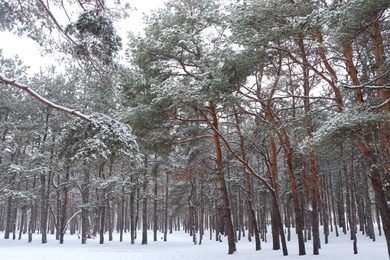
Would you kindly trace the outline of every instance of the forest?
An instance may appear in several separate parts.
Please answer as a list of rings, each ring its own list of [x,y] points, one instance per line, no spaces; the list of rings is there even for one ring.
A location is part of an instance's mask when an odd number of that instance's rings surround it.
[[[0,230],[6,239],[33,238],[33,234],[40,234],[42,244],[47,242],[48,233],[54,235],[60,244],[66,243],[66,234],[79,234],[82,245],[95,236],[101,244],[118,232],[121,240],[133,245],[138,238],[144,244],[161,239],[168,242],[170,233],[184,229],[197,245],[205,239],[228,240],[227,254],[240,250],[237,242],[244,238],[253,241],[253,250],[261,250],[263,243],[272,243],[272,248],[288,256],[287,241],[296,236],[298,255],[319,255],[322,245],[329,242],[331,234],[349,234],[354,254],[358,254],[357,234],[361,233],[375,241],[378,234],[385,237],[390,256],[390,0],[167,0],[163,6],[144,16],[144,29],[141,33],[127,32],[125,39],[118,34],[118,22],[125,20],[131,23],[132,2],[98,0],[1,0],[0,5],[0,31],[34,39],[43,55],[55,57],[57,64],[41,68],[40,72],[31,74],[21,57],[7,58],[0,53]],[[153,231],[153,237],[148,237],[148,231]],[[309,242],[313,251],[306,249]]]

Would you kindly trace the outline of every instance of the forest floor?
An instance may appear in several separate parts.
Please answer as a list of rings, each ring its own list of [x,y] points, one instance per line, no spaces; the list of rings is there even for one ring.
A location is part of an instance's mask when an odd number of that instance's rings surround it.
[[[210,239],[207,232],[201,245],[194,245],[190,236],[182,231],[176,231],[168,235],[167,243],[161,239],[163,235],[159,233],[159,240],[154,243],[152,232],[148,234],[148,245],[141,245],[140,232],[135,244],[131,245],[129,241],[129,233],[125,234],[123,242],[119,242],[119,235],[115,234],[113,241],[108,241],[108,236],[105,237],[105,243],[101,245],[98,238],[88,240],[87,244],[82,245],[77,235],[66,235],[64,244],[60,245],[53,235],[48,235],[48,244],[40,244],[40,234],[34,234],[32,243],[27,243],[27,235],[23,236],[21,240],[4,240],[4,234],[0,232],[0,260],[52,260],[71,260],[82,259],[105,260],[132,260],[145,259],[152,260],[156,259],[161,260],[193,260],[200,259],[204,260],[233,259],[269,260],[278,259],[298,259],[302,260],[319,259],[365,260],[369,259],[382,260],[388,259],[386,245],[384,236],[377,236],[376,243],[360,233],[358,237],[358,254],[354,255],[349,233],[336,237],[334,232],[329,235],[329,244],[323,244],[319,256],[312,256],[312,241],[307,241],[306,246],[307,256],[298,256],[296,236],[292,234],[292,240],[288,242],[289,257],[283,256],[281,250],[276,251],[272,250],[272,240],[269,234],[267,243],[262,242],[262,250],[256,252],[254,242],[249,242],[246,236],[237,243],[237,252],[232,255],[227,255],[227,239],[223,238],[221,243]],[[321,240],[325,239],[322,235]]]

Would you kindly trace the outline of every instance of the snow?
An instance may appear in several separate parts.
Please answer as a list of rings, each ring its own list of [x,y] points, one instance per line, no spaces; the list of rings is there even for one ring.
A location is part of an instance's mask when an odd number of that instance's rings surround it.
[[[272,240],[269,234],[267,238],[269,242],[265,243],[262,240],[262,250],[256,252],[254,242],[249,242],[245,236],[237,244],[237,252],[232,255],[227,255],[227,238],[222,238],[223,242],[217,242],[209,239],[209,234],[207,230],[202,245],[194,245],[190,236],[182,231],[174,231],[173,234],[169,234],[167,243],[162,240],[163,234],[158,235],[159,240],[154,243],[152,232],[148,234],[148,245],[141,245],[141,232],[138,232],[138,238],[134,244],[130,245],[130,233],[124,233],[124,242],[119,242],[119,234],[114,234],[114,241],[108,241],[108,235],[105,236],[105,244],[100,245],[98,238],[88,240],[83,246],[77,235],[66,235],[64,244],[59,244],[54,235],[48,235],[48,244],[40,244],[40,234],[34,234],[32,243],[27,243],[27,235],[23,235],[22,240],[7,240],[0,238],[1,260],[16,259],[26,259],[31,260],[54,259],[59,260],[82,259],[105,260],[109,259],[122,260],[153,259],[165,260],[200,259],[204,260],[211,259],[215,260],[222,259],[249,259],[253,260],[272,259],[324,259],[328,260],[337,259],[349,260],[388,259],[385,237],[376,235],[378,241],[374,242],[365,236],[358,233],[358,254],[354,255],[349,233],[336,237],[334,232],[329,235],[329,244],[323,244],[319,256],[312,256],[311,240],[306,243],[307,256],[298,256],[296,237],[292,235],[292,241],[288,242],[289,257],[283,256],[281,250],[276,251],[272,250]],[[2,238],[4,234],[0,232]]]

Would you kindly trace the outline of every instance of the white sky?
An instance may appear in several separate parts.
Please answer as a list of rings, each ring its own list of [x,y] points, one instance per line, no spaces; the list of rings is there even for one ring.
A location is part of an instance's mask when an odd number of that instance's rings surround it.
[[[25,37],[19,37],[8,32],[0,32],[0,47],[3,51],[3,56],[7,58],[11,58],[17,55],[24,61],[25,65],[31,66],[30,73],[38,72],[41,67],[44,68],[51,64],[55,64],[57,62],[53,58],[47,57],[42,57],[39,51],[37,44],[32,40]],[[130,17],[117,28],[122,39],[123,44],[126,40],[127,32],[131,31],[136,32],[142,31],[143,25],[142,21],[143,13],[148,14],[153,10],[163,6],[166,0],[129,0],[131,7],[135,8],[136,10],[130,12]],[[126,45],[122,45],[125,49]]]

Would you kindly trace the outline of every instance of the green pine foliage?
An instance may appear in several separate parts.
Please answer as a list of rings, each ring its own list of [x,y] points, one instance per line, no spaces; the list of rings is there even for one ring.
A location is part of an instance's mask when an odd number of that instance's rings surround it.
[[[100,159],[106,160],[114,156],[120,156],[135,157],[138,152],[138,147],[135,141],[135,137],[131,133],[131,127],[105,115],[96,114],[91,117],[91,122],[87,122],[83,120],[77,120],[71,123],[67,128],[64,140],[63,154],[72,161],[94,161]]]

